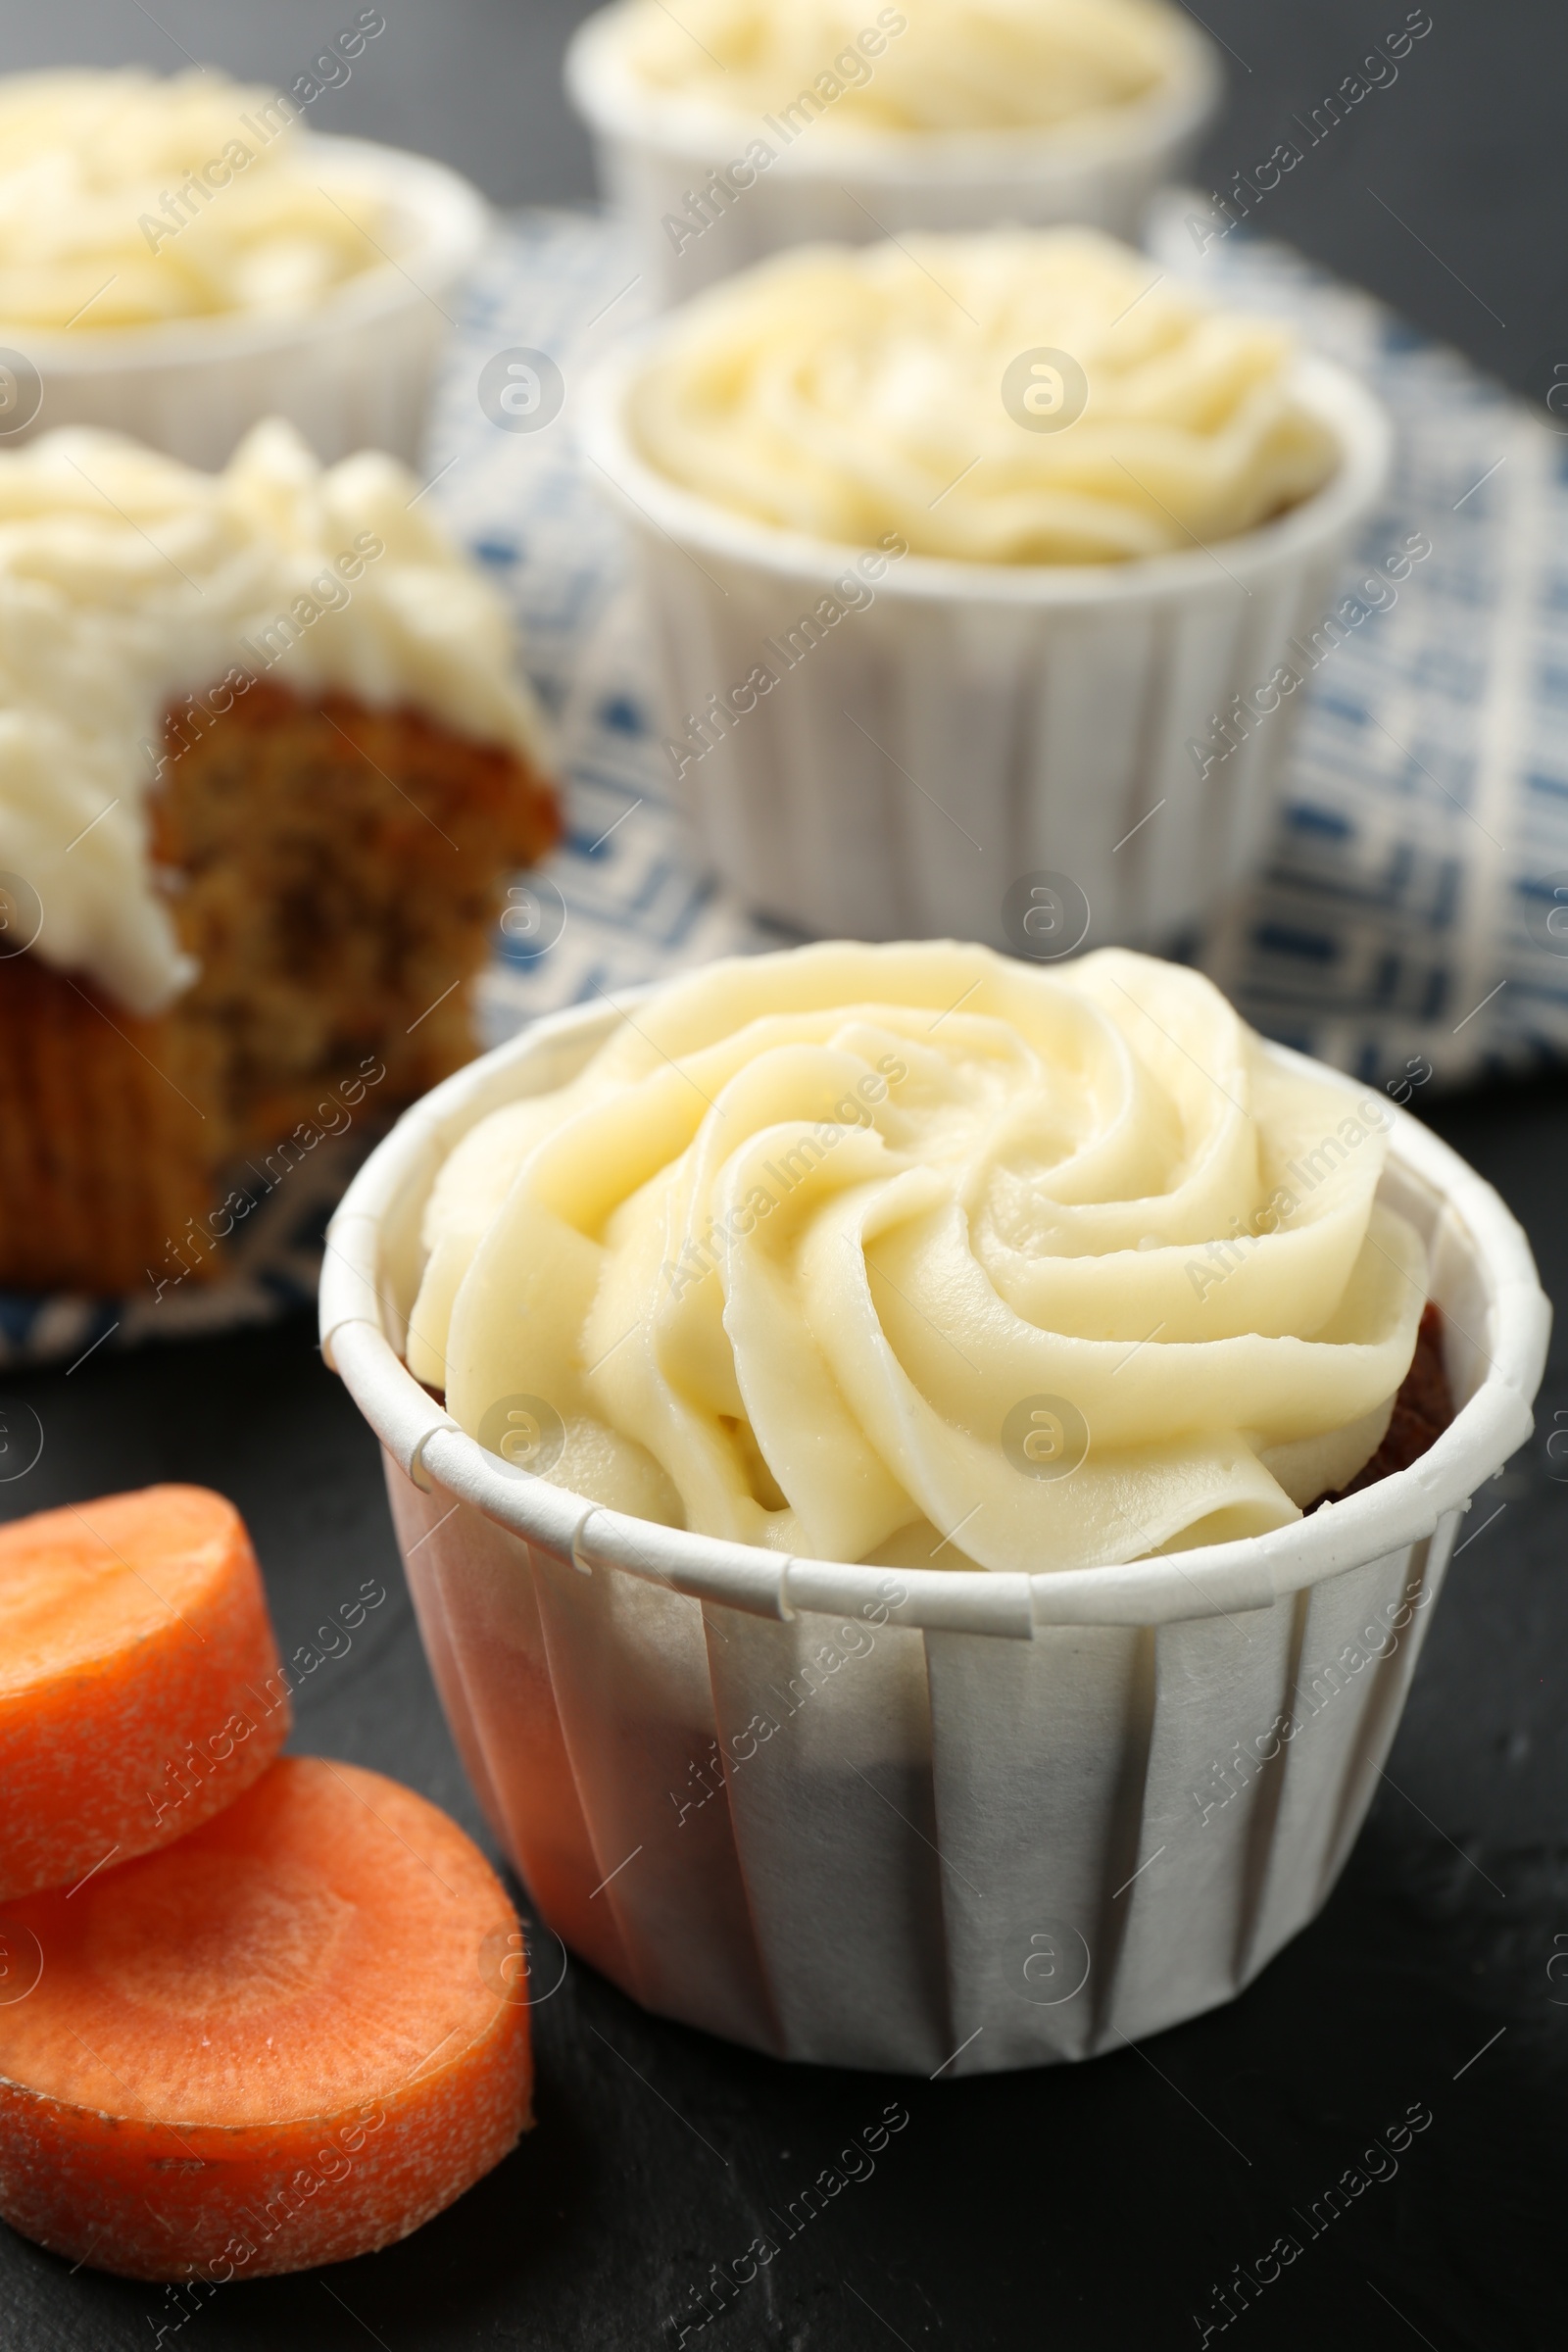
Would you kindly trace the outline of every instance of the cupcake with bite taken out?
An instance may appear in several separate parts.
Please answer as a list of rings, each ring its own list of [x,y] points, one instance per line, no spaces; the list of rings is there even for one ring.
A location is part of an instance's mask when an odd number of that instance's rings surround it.
[[[204,475],[114,435],[61,432],[0,457],[0,1289],[143,1292],[216,1269],[216,1248],[284,1172],[369,1097],[377,1110],[411,1099],[474,1052],[470,996],[508,875],[552,845],[558,822],[542,728],[497,600],[414,498],[417,484],[390,458],[367,454],[323,469],[289,426],[260,426],[221,474]],[[236,1196],[219,1185],[221,1170],[258,1159]]]

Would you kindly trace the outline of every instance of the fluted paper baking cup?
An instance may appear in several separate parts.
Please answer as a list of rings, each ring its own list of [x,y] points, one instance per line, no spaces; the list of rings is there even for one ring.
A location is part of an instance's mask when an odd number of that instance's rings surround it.
[[[346,280],[311,311],[288,316],[218,315],[103,331],[47,332],[20,326],[3,330],[38,377],[42,399],[13,442],[68,424],[116,430],[206,470],[220,469],[245,432],[260,419],[277,415],[294,423],[323,462],[333,462],[366,448],[383,449],[411,464],[417,459],[436,360],[451,323],[454,290],[477,259],[491,217],[479,193],[457,173],[428,159],[352,138],[312,137],[310,153],[324,171],[376,193],[395,226],[395,255]]]
[[[803,110],[723,126],[677,97],[654,94],[626,69],[620,39],[621,9],[612,6],[591,17],[574,34],[565,59],[566,91],[592,133],[602,187],[631,229],[647,288],[657,303],[673,303],[771,253],[817,240],[854,243],[913,230],[978,230],[1005,221],[1027,225],[1087,224],[1132,239],[1154,191],[1180,175],[1221,104],[1224,80],[1213,46],[1187,23],[1172,22],[1170,71],[1146,97],[1048,128],[951,133],[823,131]],[[745,166],[730,195],[703,194],[704,182],[739,159]],[[743,162],[755,140],[773,151],[761,172]]]
[[[898,560],[765,525],[682,489],[644,461],[624,423],[628,392],[660,342],[659,332],[606,362],[583,390],[583,435],[598,480],[612,487],[633,536],[644,583],[671,778],[684,796],[696,853],[757,909],[811,934],[880,940],[953,935],[1027,951],[1010,894],[1031,877],[1068,883],[1084,925],[1060,943],[1161,945],[1217,908],[1262,857],[1298,699],[1276,675],[1309,676],[1317,649],[1349,632],[1334,612],[1340,569],[1388,478],[1393,427],[1377,399],[1348,371],[1316,358],[1301,361],[1291,389],[1335,433],[1343,459],[1325,487],[1278,519],[1208,549],[1099,565],[984,564],[909,554]]]
[[[1268,1536],[1118,1566],[1030,1575],[897,1570],[791,1558],[626,1518],[514,1470],[461,1430],[400,1361],[419,1271],[418,1223],[433,1177],[457,1139],[494,1107],[564,1084],[600,1046],[616,1016],[597,1006],[552,1018],[458,1074],[410,1111],[363,1168],[332,1224],[320,1298],[322,1347],[383,1444],[394,1517],[434,1679],[479,1799],[551,1932],[653,2010],[786,2058],[953,2076],[1090,2056],[1214,2007],[1237,1994],[1326,1899],[1368,1807],[1468,1498],[1529,1436],[1550,1320],[1524,1235],[1493,1190],[1431,1133],[1397,1110],[1382,1195],[1426,1238],[1457,1416],[1415,1466]],[[1350,1089],[1335,1074],[1273,1047],[1280,1061]]]

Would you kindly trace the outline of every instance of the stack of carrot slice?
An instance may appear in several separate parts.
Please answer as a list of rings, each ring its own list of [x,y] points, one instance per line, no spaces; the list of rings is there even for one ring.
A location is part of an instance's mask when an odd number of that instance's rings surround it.
[[[494,1872],[451,1819],[398,1784],[351,1765],[276,1757],[288,1725],[287,1700],[253,1553],[238,1514],[216,1494],[164,1487],[0,1528],[0,2203],[16,2230],[72,2259],[139,2278],[225,2281],[343,2259],[394,2242],[450,2203],[509,2151],[529,2120],[531,2066],[519,1923]]]

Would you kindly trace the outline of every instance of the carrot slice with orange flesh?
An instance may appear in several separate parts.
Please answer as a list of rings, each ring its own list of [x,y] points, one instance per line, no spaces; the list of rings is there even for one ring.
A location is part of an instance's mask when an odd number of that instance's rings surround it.
[[[24,2235],[77,2262],[145,2279],[255,2278],[349,2258],[398,2240],[451,2202],[514,2147],[529,2117],[531,2059],[519,1925],[497,1876],[456,1823],[409,1789],[360,1767],[285,1758],[229,1809],[164,1852],[101,1873],[75,1894],[37,1894],[0,1913],[9,1976],[0,1980],[0,2214]]]
[[[257,1563],[240,1515],[223,1497],[203,1489],[167,1485],[32,1516],[0,1528],[0,1898],[76,1884],[90,1870],[151,1851],[187,1833],[242,1793],[273,1761],[292,1720]]]

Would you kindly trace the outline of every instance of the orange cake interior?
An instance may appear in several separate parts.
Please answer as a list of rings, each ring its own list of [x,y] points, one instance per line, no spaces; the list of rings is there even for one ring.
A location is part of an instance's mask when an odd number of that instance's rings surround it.
[[[0,1289],[126,1292],[218,1267],[209,1217],[220,1170],[281,1145],[329,1099],[370,1084],[377,1114],[413,1099],[474,1054],[471,995],[509,876],[554,844],[560,823],[550,784],[517,751],[468,740],[415,709],[376,710],[342,692],[308,700],[260,679],[220,717],[193,728],[187,710],[165,719],[165,763],[151,808],[157,877],[197,976],[164,1013],[138,1019],[84,978],[26,953],[0,958]]]

